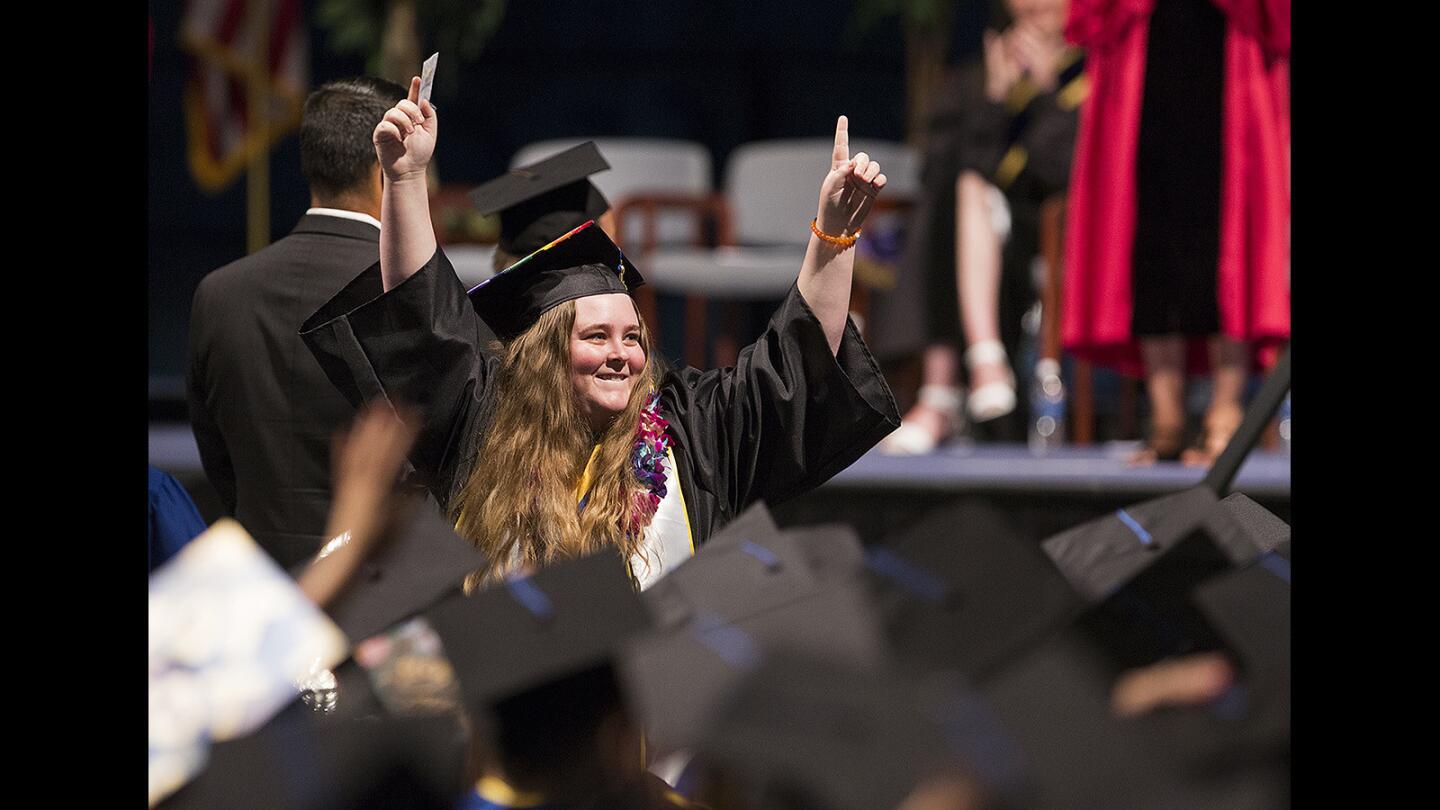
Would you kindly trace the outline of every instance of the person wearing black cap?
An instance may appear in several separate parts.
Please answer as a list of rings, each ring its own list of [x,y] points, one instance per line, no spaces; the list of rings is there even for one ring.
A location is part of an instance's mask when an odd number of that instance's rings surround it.
[[[428,102],[418,103],[418,78],[408,99],[396,105],[375,130],[374,140],[385,177],[380,260],[307,320],[301,332],[334,383],[356,403],[382,393],[419,404],[425,417],[412,460],[461,534],[487,553],[490,566],[470,579],[472,586],[513,571],[604,548],[618,548],[642,588],[684,560],[718,528],[755,500],[780,501],[809,490],[849,465],[898,425],[898,410],[879,369],[847,315],[854,258],[852,247],[886,177],[866,154],[849,155],[847,119],[838,119],[831,165],[821,187],[811,241],[795,285],[757,342],[743,351],[735,367],[707,372],[687,368],[663,372],[629,292],[644,281],[631,261],[592,223],[586,223],[473,289],[468,297],[435,240],[423,176],[437,139],[438,117]],[[507,346],[501,358],[481,353],[481,318]],[[371,298],[376,275],[386,292]]]
[[[622,643],[650,628],[650,618],[623,562],[612,554],[602,553],[566,561],[468,597],[456,592],[425,615],[438,634],[458,680],[461,699],[471,719],[470,772],[477,778],[459,806],[460,810],[506,810],[522,807],[546,810],[674,808],[689,806],[659,778],[645,770],[645,745],[614,665]]]
[[[587,221],[593,220],[607,235],[614,236],[614,218],[608,200],[587,177],[610,168],[592,140],[539,161],[514,169],[473,189],[468,195],[481,215],[500,214],[500,232],[492,263],[497,273]]]

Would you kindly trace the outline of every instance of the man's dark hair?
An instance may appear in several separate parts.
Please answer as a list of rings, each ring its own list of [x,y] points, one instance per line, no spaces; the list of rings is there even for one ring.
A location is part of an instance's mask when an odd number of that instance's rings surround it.
[[[319,197],[331,197],[362,187],[368,180],[370,170],[377,162],[372,141],[373,130],[388,109],[407,96],[405,88],[387,80],[363,76],[329,82],[310,94],[305,104],[300,129],[301,168],[312,193]]]

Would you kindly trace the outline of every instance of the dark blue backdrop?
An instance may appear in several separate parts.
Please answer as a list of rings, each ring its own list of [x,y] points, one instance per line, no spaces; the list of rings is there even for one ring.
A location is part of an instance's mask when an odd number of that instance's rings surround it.
[[[898,19],[887,20],[861,37],[853,34],[851,4],[811,0],[788,0],[784,3],[682,2],[511,0],[500,30],[477,61],[462,67],[442,56],[441,70],[459,70],[457,83],[437,85],[434,101],[445,111],[445,129],[437,161],[443,183],[477,183],[503,171],[515,150],[535,140],[574,135],[679,137],[706,143],[713,153],[718,178],[730,149],[755,138],[828,135],[836,114],[850,115],[853,134],[899,140],[904,138],[904,52]],[[186,168],[181,96],[189,59],[176,42],[181,3],[151,3],[155,42],[149,90],[149,351],[151,380],[174,385],[182,374],[191,295],[202,275],[246,252],[244,178],[216,196],[197,188]],[[271,239],[285,235],[309,203],[300,173],[297,141],[292,133],[271,155]],[[364,71],[363,60],[331,52],[324,32],[311,28],[311,85]],[[952,52],[967,50],[978,32],[975,4],[966,4]],[[307,20],[314,20],[313,3],[306,3]]]

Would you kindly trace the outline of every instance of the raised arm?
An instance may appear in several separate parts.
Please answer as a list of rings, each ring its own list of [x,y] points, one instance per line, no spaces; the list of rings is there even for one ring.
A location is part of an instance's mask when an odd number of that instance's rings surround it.
[[[848,237],[860,229],[886,179],[879,165],[862,152],[852,158],[849,153],[847,118],[842,115],[837,120],[831,169],[822,183],[816,220],[819,230],[831,236]],[[800,294],[821,323],[832,354],[838,352],[848,313],[854,262],[854,246],[843,248],[825,241],[812,234],[798,280]]]
[[[418,271],[435,253],[437,245],[430,216],[426,177],[426,168],[433,153],[438,131],[436,112],[427,100],[419,100],[420,77],[412,77],[407,99],[400,101],[386,113],[374,130],[373,141],[383,176],[380,247],[381,275],[384,290],[389,291]]]

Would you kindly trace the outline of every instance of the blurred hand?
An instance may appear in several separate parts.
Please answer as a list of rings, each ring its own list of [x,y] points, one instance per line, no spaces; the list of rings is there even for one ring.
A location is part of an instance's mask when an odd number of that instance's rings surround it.
[[[401,100],[384,115],[374,131],[372,138],[380,166],[386,178],[393,182],[418,175],[422,178],[434,150],[438,131],[438,122],[434,108],[427,100],[419,100],[420,77],[412,77],[407,99]]]
[[[1053,91],[1057,83],[1060,61],[1067,45],[1062,37],[1048,35],[1035,25],[1021,23],[1008,31],[1010,51],[1019,67],[1043,92]]]
[[[831,168],[822,183],[816,224],[822,232],[832,235],[849,235],[860,229],[874,203],[875,198],[888,181],[881,171],[880,165],[863,152],[850,157],[848,142],[848,118],[842,115],[837,120]]]
[[[1023,72],[1022,68],[1012,51],[1009,41],[1010,29],[1003,35],[987,28],[983,35],[983,40],[985,67],[985,94],[990,101],[998,103],[1004,101],[1013,87],[1019,80]]]
[[[1222,653],[1212,652],[1166,659],[1149,666],[1124,672],[1116,681],[1112,689],[1111,702],[1113,714],[1123,717],[1137,716],[1164,705],[1197,705],[1207,703],[1217,698],[1232,685],[1235,675],[1234,667]]]
[[[383,401],[365,406],[357,416],[348,434],[336,434],[332,455],[333,498],[326,536],[334,538],[348,532],[349,540],[336,550],[317,559],[306,568],[300,579],[300,586],[312,600],[323,607],[340,592],[361,560],[380,546],[401,515],[401,496],[395,491],[397,478],[417,434],[416,420],[406,410],[397,415]]]
[[[911,790],[897,810],[980,810],[988,805],[980,782],[954,768],[950,770],[933,775],[922,781]]]

